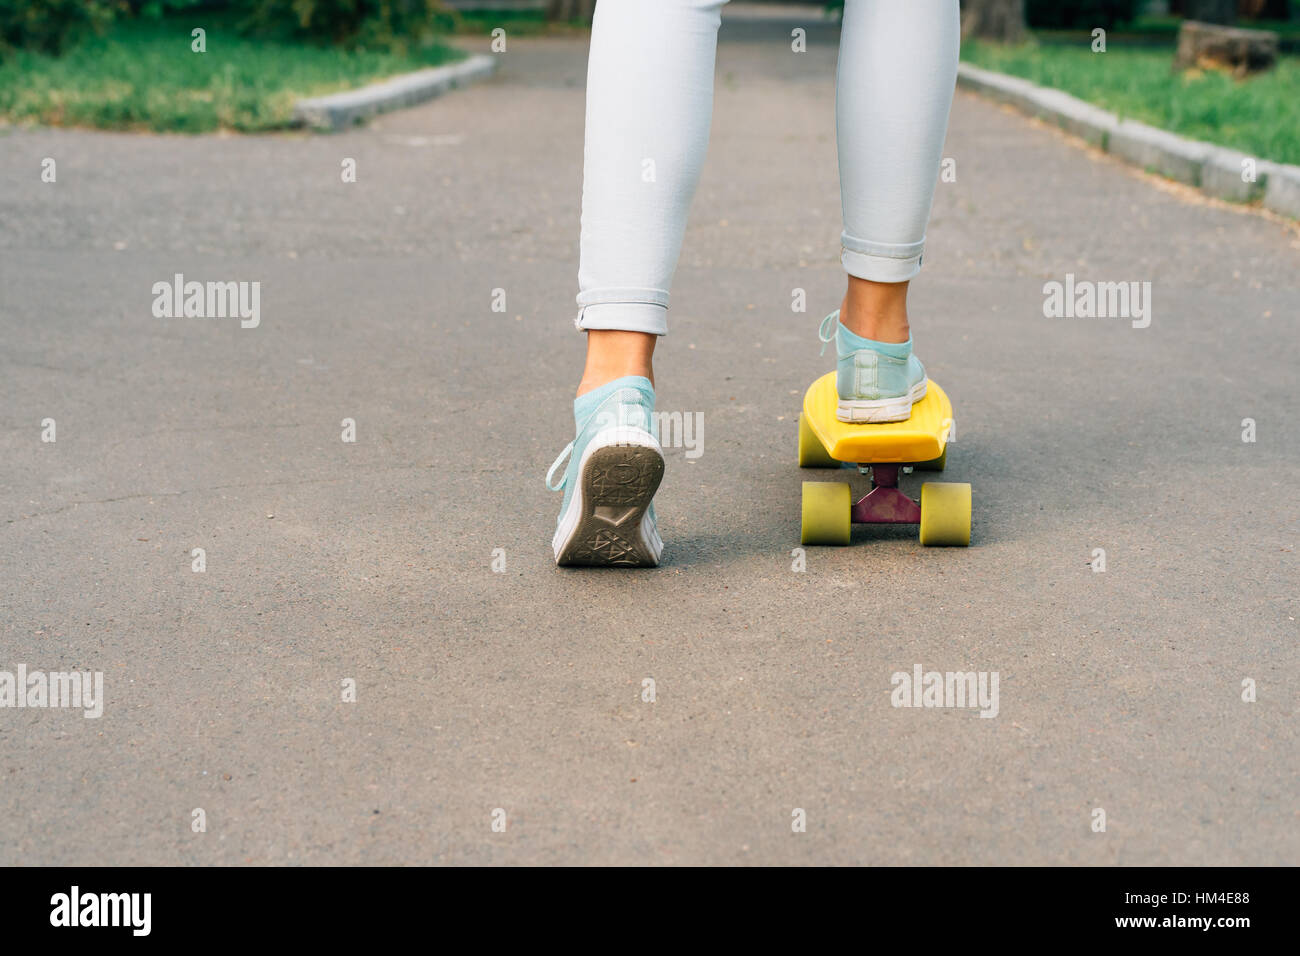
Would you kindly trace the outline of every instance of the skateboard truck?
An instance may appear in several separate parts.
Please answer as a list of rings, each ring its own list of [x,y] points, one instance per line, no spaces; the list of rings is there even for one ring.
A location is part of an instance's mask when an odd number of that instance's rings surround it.
[[[920,505],[897,488],[901,466],[897,464],[876,464],[868,466],[859,465],[859,470],[871,474],[872,490],[853,504],[851,510],[851,522],[855,524],[919,524],[921,520],[921,510]]]

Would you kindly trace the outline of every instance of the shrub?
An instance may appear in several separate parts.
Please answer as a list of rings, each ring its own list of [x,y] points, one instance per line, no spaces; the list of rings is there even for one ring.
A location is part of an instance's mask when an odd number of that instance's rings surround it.
[[[102,32],[120,8],[116,0],[0,0],[0,54],[7,49],[18,48],[57,54],[73,45],[89,32]]]
[[[242,25],[246,31],[261,35],[296,36],[345,46],[404,52],[429,40],[436,29],[446,29],[452,25],[452,19],[439,0],[236,0],[234,5],[247,13]]]
[[[124,0],[125,4],[130,10],[133,15],[154,19],[181,10],[191,10],[195,8],[203,8],[218,9],[229,4],[223,0]]]
[[[1026,0],[1026,21],[1031,28],[1064,29],[1093,29],[1098,27],[1111,29],[1120,24],[1130,22],[1138,15],[1143,4],[1142,0]]]

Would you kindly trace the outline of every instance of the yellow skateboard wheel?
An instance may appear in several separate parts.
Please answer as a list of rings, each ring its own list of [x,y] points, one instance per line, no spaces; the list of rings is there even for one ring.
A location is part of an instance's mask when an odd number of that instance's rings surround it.
[[[938,458],[925,462],[919,462],[915,464],[914,470],[920,472],[944,472],[946,465],[946,458],[947,446],[945,445],[944,450]]]
[[[842,482],[802,482],[802,515],[801,544],[846,546],[850,539],[852,502],[850,484]]]
[[[968,546],[970,541],[971,519],[971,484],[964,483],[927,482],[922,485],[920,500],[921,515],[920,524],[920,543],[924,546]]]
[[[808,423],[806,416],[800,414],[799,419],[798,456],[798,466],[805,468],[829,468],[838,467],[840,462],[830,456]]]

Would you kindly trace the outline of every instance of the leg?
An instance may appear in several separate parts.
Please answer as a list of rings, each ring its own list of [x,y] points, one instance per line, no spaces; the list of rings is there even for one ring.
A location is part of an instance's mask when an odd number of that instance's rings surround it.
[[[593,24],[588,73],[578,327],[589,331],[587,361],[578,395],[624,375],[651,377],[651,358],[657,336],[665,333],[669,290],[706,148],[711,118],[716,37],[723,0],[607,0],[598,4]]]
[[[652,333],[609,329],[592,329],[587,332],[587,352],[584,370],[577,392],[580,396],[606,383],[623,376],[641,376],[653,383],[652,356],[658,336]]]
[[[663,546],[652,501],[665,466],[656,434],[651,360],[657,336],[665,333],[669,290],[706,147],[711,117],[716,37],[723,0],[605,0],[596,7],[588,72],[578,328],[588,331],[587,363],[574,405],[576,436],[548,471],[547,486],[565,492],[552,543],[557,565],[645,566],[658,564]],[[553,482],[562,465],[563,479]]]
[[[850,280],[840,315],[845,328],[864,338],[887,343],[907,343],[910,334],[906,303],[908,283],[919,271],[956,78],[960,29],[958,0],[846,0],[838,65],[836,114],[844,228],[842,261]]]

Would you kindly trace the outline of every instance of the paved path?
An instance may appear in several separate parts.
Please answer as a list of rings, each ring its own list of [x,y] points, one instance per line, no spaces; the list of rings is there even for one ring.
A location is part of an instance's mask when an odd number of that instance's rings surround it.
[[[1297,860],[1297,363],[1300,245],[1280,222],[1190,199],[1005,110],[960,93],[947,146],[958,178],[941,186],[913,315],[920,354],[957,403],[961,429],[948,476],[975,484],[974,547],[923,551],[909,533],[856,534],[853,548],[809,550],[806,573],[792,572],[802,478],[792,452],[800,390],[825,368],[814,329],[842,292],[833,119],[834,32],[815,26],[807,54],[789,53],[786,23],[724,25],[712,145],[675,286],[672,331],[659,349],[660,409],[703,414],[703,455],[671,450],[659,502],[666,564],[652,573],[557,571],[548,549],[557,503],[541,476],[566,440],[582,342],[571,328],[576,277],[585,40],[514,40],[496,80],[343,135],[191,138],[28,130],[0,136],[0,564],[4,577],[0,669],[103,670],[108,703],[97,721],[59,710],[0,710],[0,863],[1285,863]],[[1043,286],[1065,277],[1153,283],[1153,322],[1043,318]],[[152,316],[153,282],[187,279],[261,281],[261,322]],[[924,670],[998,672],[1000,713],[891,707],[891,674]],[[38,182],[45,156],[57,158],[58,184]],[[791,314],[791,289],[807,290],[808,313]],[[358,182],[340,183],[342,159],[357,160]],[[341,442],[341,419],[356,419],[357,442]],[[807,811],[807,833],[791,834],[793,809]],[[56,419],[57,442],[39,441],[44,418]],[[643,678],[656,681],[657,702],[640,702]],[[357,702],[340,701],[343,680],[356,680]],[[1257,422],[1257,442],[1242,442],[1242,419]],[[508,812],[507,832],[491,832],[496,807]],[[1106,833],[1091,832],[1094,807],[1107,813]]]

